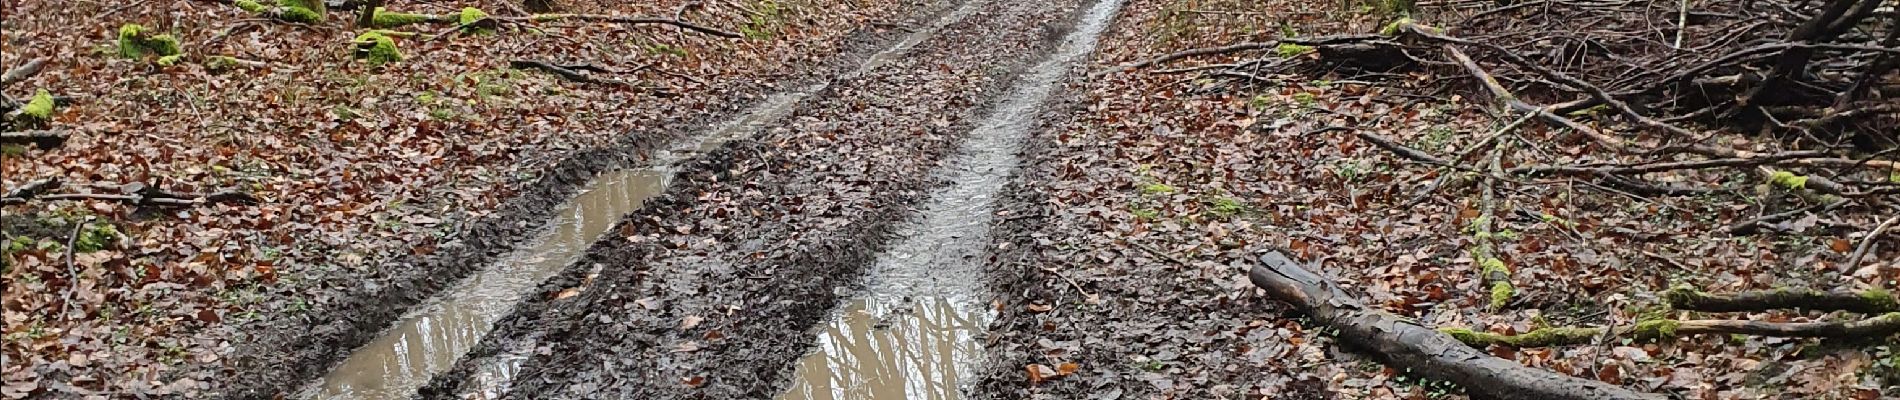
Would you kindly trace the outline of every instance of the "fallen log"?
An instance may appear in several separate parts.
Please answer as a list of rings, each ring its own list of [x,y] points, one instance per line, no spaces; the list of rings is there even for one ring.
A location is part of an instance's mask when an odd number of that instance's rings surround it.
[[[254,205],[262,201],[249,194],[233,190],[222,191],[205,194],[173,192],[137,183],[120,186],[122,193],[65,193],[45,194],[40,192],[51,190],[59,182],[35,186],[41,182],[36,181],[19,190],[8,193],[6,197],[0,197],[0,205],[11,205],[24,204],[32,200],[49,201],[72,200],[98,200],[115,201],[137,206],[182,207],[216,204]]]
[[[43,150],[48,150],[60,147],[66,142],[70,135],[62,131],[44,130],[33,130],[29,131],[9,132],[0,133],[0,144],[9,144],[20,145],[31,144]]]
[[[1850,291],[1823,291],[1800,289],[1784,289],[1768,291],[1750,291],[1728,294],[1716,294],[1706,293],[1687,286],[1677,286],[1665,293],[1664,298],[1673,309],[1709,312],[1754,312],[1778,309],[1804,309],[1822,311],[1844,311],[1869,314],[1900,312],[1900,303],[1888,291],[1876,289],[1856,292]]]
[[[1429,378],[1453,382],[1473,393],[1494,398],[1558,400],[1635,399],[1666,399],[1662,395],[1642,393],[1599,381],[1563,375],[1491,356],[1464,344],[1448,335],[1406,319],[1365,306],[1331,281],[1314,273],[1276,250],[1260,256],[1262,263],[1251,268],[1249,277],[1253,284],[1265,290],[1272,298],[1289,303],[1319,323],[1337,329],[1340,341],[1370,351],[1390,365]]]

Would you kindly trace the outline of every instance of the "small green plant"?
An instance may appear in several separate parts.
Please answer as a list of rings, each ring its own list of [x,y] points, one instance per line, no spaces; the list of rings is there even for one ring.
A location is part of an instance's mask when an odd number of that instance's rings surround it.
[[[1173,186],[1158,182],[1154,182],[1142,186],[1139,191],[1145,195],[1168,194],[1177,191]]]
[[[1317,102],[1316,95],[1310,92],[1300,92],[1293,94],[1292,97],[1297,104],[1304,108],[1312,108],[1316,106]]]
[[[690,53],[685,49],[680,47],[667,44],[657,44],[648,45],[646,48],[649,53],[657,55],[669,55],[677,57],[687,57]]]
[[[1420,140],[1419,147],[1434,150],[1443,150],[1450,142],[1452,138],[1456,136],[1456,131],[1452,127],[1440,125],[1429,128],[1425,137]]]
[[[14,123],[24,126],[33,127],[42,126],[52,119],[57,103],[52,95],[45,88],[36,91],[32,98],[21,108],[18,115],[14,119]]]
[[[1221,196],[1213,199],[1209,201],[1209,210],[1213,215],[1223,218],[1229,218],[1246,211],[1246,206],[1239,200],[1231,197]]]
[[[747,39],[760,40],[769,39],[777,35],[782,27],[784,19],[782,7],[775,0],[763,0],[753,5],[751,14],[749,13],[747,22],[740,27],[741,32]]]
[[[1366,167],[1361,161],[1342,159],[1332,165],[1331,171],[1334,175],[1347,182],[1352,183],[1356,183],[1365,177]]]
[[[119,238],[121,234],[113,224],[101,222],[95,222],[87,229],[81,232],[74,242],[74,251],[80,253],[88,253],[100,251],[106,248]]]

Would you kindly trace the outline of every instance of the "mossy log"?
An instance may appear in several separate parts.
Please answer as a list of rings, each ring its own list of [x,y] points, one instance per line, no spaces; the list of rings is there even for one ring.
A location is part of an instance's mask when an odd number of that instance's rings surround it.
[[[1605,328],[1597,327],[1547,327],[1524,333],[1511,335],[1477,331],[1466,328],[1442,328],[1438,330],[1468,345],[1476,347],[1495,345],[1514,347],[1543,347],[1592,344],[1599,338],[1626,338],[1640,340],[1667,340],[1683,336],[1716,334],[1721,335],[1737,334],[1760,336],[1822,338],[1879,338],[1900,333],[1900,312],[1891,312],[1886,314],[1864,319],[1849,321],[1788,323],[1742,320],[1674,320],[1666,319],[1643,321],[1631,326]]]
[[[1825,311],[1844,311],[1869,314],[1900,312],[1900,303],[1889,291],[1882,289],[1873,289],[1862,291],[1821,291],[1801,289],[1781,289],[1765,291],[1751,291],[1728,294],[1711,294],[1686,286],[1676,286],[1665,293],[1665,298],[1674,309],[1709,312],[1746,312],[1779,309],[1803,309]]]
[[[323,22],[327,15],[327,5],[321,0],[283,0],[272,3],[266,3],[255,0],[227,0],[230,4],[246,11],[254,13],[271,18],[289,22],[312,24]]]
[[[1409,370],[1426,378],[1452,382],[1467,389],[1476,397],[1553,400],[1666,399],[1661,395],[1644,393],[1599,381],[1574,377],[1525,366],[1516,362],[1491,356],[1448,335],[1408,320],[1367,306],[1347,293],[1330,280],[1315,274],[1278,251],[1271,251],[1261,256],[1261,264],[1254,266],[1249,273],[1250,281],[1267,292],[1271,297],[1288,303],[1320,324],[1337,329],[1339,341],[1369,351],[1392,367]]]

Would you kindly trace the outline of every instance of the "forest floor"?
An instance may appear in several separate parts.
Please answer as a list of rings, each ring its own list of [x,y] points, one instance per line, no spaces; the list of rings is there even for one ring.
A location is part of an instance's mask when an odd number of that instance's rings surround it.
[[[424,25],[420,37],[398,37],[405,60],[373,68],[350,58],[350,14],[314,26],[256,21],[229,5],[187,0],[153,8],[4,2],[5,60],[56,57],[53,67],[20,85],[75,97],[53,123],[78,133],[58,150],[11,148],[0,162],[7,188],[50,175],[81,183],[145,183],[182,191],[247,190],[265,201],[140,213],[116,202],[37,202],[6,209],[5,397],[159,396],[257,398],[299,390],[407,311],[525,241],[560,203],[598,172],[648,164],[654,152],[739,115],[766,96],[816,81],[825,84],[752,132],[681,162],[663,193],[622,219],[577,260],[524,296],[466,356],[419,391],[425,399],[498,391],[512,398],[771,398],[785,394],[800,357],[901,241],[968,168],[1002,175],[1006,182],[962,222],[988,226],[975,240],[983,255],[943,261],[973,265],[991,315],[968,398],[1458,399],[1465,391],[1341,347],[1338,333],[1265,296],[1245,276],[1263,251],[1283,249],[1375,307],[1427,326],[1512,334],[1550,325],[1627,325],[1656,316],[1666,290],[1686,283],[1702,290],[1894,288],[1900,274],[1900,247],[1868,230],[1890,216],[1860,208],[1796,218],[1744,235],[1725,232],[1733,223],[1813,205],[1745,174],[1711,171],[1663,174],[1666,182],[1750,188],[1691,196],[1643,196],[1564,176],[1510,186],[1483,208],[1480,185],[1438,185],[1447,174],[1367,142],[1364,132],[1438,154],[1470,148],[1512,120],[1499,116],[1476,84],[1417,73],[1370,75],[1333,69],[1228,77],[1165,69],[1240,61],[1263,53],[1312,62],[1312,48],[1277,47],[1123,71],[1117,67],[1186,49],[1281,38],[1379,32],[1394,15],[1335,2],[1205,0],[899,1],[574,4],[580,12],[677,18],[745,36],[730,40],[664,25],[519,23],[494,34],[428,38],[451,24]],[[1526,366],[1687,399],[1900,397],[1900,342],[1894,338],[1812,339],[1707,334],[1653,341],[1601,340],[1589,345],[1484,349]],[[128,21],[175,33],[195,60],[221,54],[264,63],[221,73],[191,62],[164,68],[112,55],[112,36]],[[633,85],[568,82],[554,75],[508,68],[518,58],[594,64]],[[1019,165],[964,165],[972,143],[1013,128],[1023,131]],[[1574,156],[1582,146],[1556,138],[1560,130],[1533,123],[1499,140],[1526,153]],[[1471,250],[1482,240],[1509,269],[1512,294],[1498,297]],[[1740,316],[1773,323],[1853,319],[1841,312],[1775,311]],[[509,16],[503,4],[392,3],[404,12],[454,13],[466,5]],[[1071,64],[1053,57],[1080,39],[1094,46]],[[1053,79],[1053,90],[1012,111],[1041,77]],[[1887,241],[1857,264],[1846,259],[1863,241]],[[1106,31],[1078,30],[1093,12],[1106,10]],[[1722,131],[1724,145],[1750,146],[1750,137]],[[509,382],[490,381],[496,363],[509,365]],[[1023,127],[995,120],[1028,111]],[[1423,12],[1420,24],[1460,16]],[[870,54],[897,41],[902,52]]]
[[[321,24],[279,22],[211,1],[115,4],[5,1],[0,7],[0,58],[7,67],[40,56],[53,60],[43,71],[7,92],[20,100],[37,88],[75,99],[50,124],[75,133],[63,147],[49,150],[9,145],[0,162],[9,191],[33,179],[60,177],[71,185],[141,183],[184,192],[238,189],[261,197],[261,204],[149,210],[112,202],[43,202],[6,207],[4,396],[57,397],[163,395],[282,389],[316,373],[414,304],[527,237],[557,204],[595,172],[637,164],[645,149],[671,140],[828,63],[832,55],[891,28],[892,18],[912,4],[870,0],[850,2],[801,1],[574,3],[568,12],[682,19],[745,37],[722,38],[662,25],[555,22],[506,25],[493,34],[432,36],[454,24],[424,24],[390,28],[422,34],[394,39],[404,59],[377,67],[352,58],[353,13],[333,10]],[[152,60],[120,58],[113,42],[123,24],[136,24],[177,37],[187,60],[165,68]],[[513,59],[596,66],[627,85],[571,82],[553,74],[509,68]],[[451,15],[468,6],[506,17],[513,6],[498,2],[420,3],[391,1],[387,10]],[[206,63],[216,55],[256,62],[225,70]],[[76,224],[86,221],[75,251],[66,251]]]

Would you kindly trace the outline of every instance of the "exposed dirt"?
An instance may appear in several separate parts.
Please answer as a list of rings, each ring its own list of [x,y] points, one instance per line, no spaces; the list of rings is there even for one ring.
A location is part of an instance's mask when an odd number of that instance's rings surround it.
[[[810,343],[809,328],[824,321],[842,293],[848,292],[913,204],[939,182],[931,174],[1022,67],[1039,59],[1057,37],[1062,20],[1079,5],[1065,2],[979,2],[975,13],[919,44],[912,53],[817,94],[792,117],[760,137],[733,142],[682,173],[669,195],[629,218],[620,236],[601,243],[567,275],[542,288],[549,294],[577,284],[586,292],[566,299],[530,303],[503,322],[477,353],[496,354],[511,349],[530,349],[509,395],[522,398],[579,397],[656,398],[761,398],[774,396],[789,380],[793,362]],[[454,375],[436,382],[428,397],[447,398],[460,383]],[[597,266],[599,276],[583,277]]]

